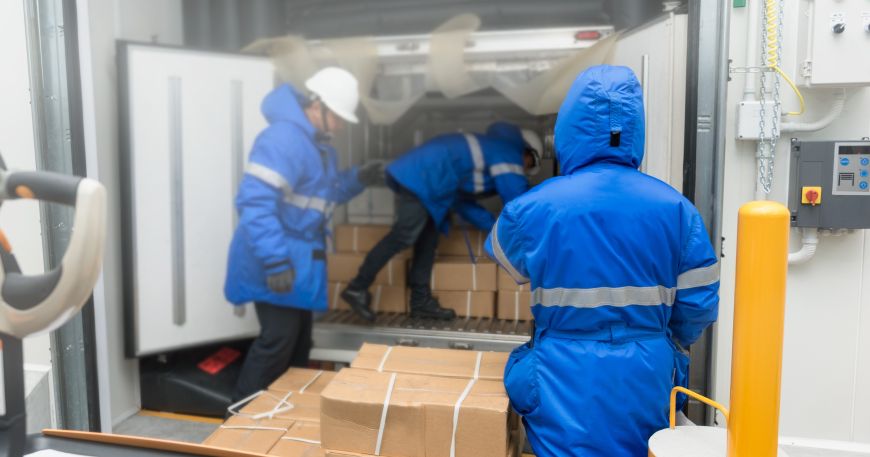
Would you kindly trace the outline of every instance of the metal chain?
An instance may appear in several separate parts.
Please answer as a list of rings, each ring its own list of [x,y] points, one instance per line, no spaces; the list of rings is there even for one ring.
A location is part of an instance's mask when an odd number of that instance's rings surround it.
[[[768,162],[766,130],[765,120],[767,115],[766,110],[766,98],[767,94],[766,81],[766,72],[762,72],[759,76],[760,86],[760,91],[759,138],[756,155],[757,155],[759,181],[758,185],[763,189],[765,193],[769,193],[771,179],[768,178]],[[762,35],[760,57],[763,66],[767,64],[765,59],[767,47],[764,21],[761,21],[761,28],[757,31]],[[763,18],[766,8],[766,1],[759,1],[759,6],[762,10],[761,14]]]
[[[759,184],[766,195],[770,193],[774,179],[775,167],[775,155],[777,143],[780,133],[781,102],[780,89],[780,80],[779,75],[772,71],[766,59],[767,51],[771,43],[766,42],[768,38],[765,32],[765,25],[762,21],[762,49],[761,53],[763,65],[767,71],[760,75],[761,96],[759,128],[760,132],[757,153],[759,165]],[[777,60],[774,64],[780,67],[781,61],[781,52],[784,0],[779,0],[778,5],[776,30],[777,42]],[[767,77],[769,73],[773,73],[772,111],[770,118],[771,126],[769,137],[765,131],[767,114],[766,106],[767,98]],[[762,17],[767,17],[768,2],[761,1]]]

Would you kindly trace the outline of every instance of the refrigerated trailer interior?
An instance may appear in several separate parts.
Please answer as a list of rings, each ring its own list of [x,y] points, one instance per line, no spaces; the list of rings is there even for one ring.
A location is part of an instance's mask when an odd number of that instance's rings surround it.
[[[120,173],[122,186],[126,356],[152,358],[188,349],[252,338],[259,328],[251,306],[233,307],[222,298],[227,251],[237,219],[233,199],[255,136],[266,124],[257,107],[276,81],[295,79],[301,55],[347,64],[371,73],[360,77],[372,79],[372,106],[363,101],[363,119],[333,140],[342,166],[359,165],[375,160],[387,162],[431,137],[448,132],[481,132],[493,121],[505,120],[536,131],[545,141],[543,172],[532,179],[532,186],[558,173],[552,149],[552,132],[559,101],[576,73],[587,65],[607,62],[632,67],[642,83],[647,112],[646,156],[641,169],[681,190],[683,186],[683,154],[688,18],[685,11],[672,11],[617,36],[610,25],[580,25],[564,27],[487,31],[474,31],[475,16],[463,15],[449,20],[449,33],[440,27],[430,34],[384,36],[302,41],[293,37],[256,42],[241,54],[126,41],[118,43],[120,118]],[[530,338],[531,321],[461,317],[449,322],[412,319],[407,314],[383,313],[369,326],[349,311],[332,310],[315,317],[312,360],[349,364],[362,342],[456,349],[510,351]],[[331,227],[343,223],[391,223],[392,191],[374,188],[335,212]],[[289,56],[270,50],[279,45],[305,47]],[[457,55],[466,60],[466,75],[450,67]],[[497,214],[501,200],[495,197],[482,202]],[[454,29],[472,23],[459,37],[457,50]],[[695,356],[703,369],[706,354]],[[368,63],[354,61],[367,52]],[[456,230],[462,230],[463,220],[456,218]],[[696,418],[702,419],[703,410],[697,407]],[[153,389],[151,377],[144,390]]]

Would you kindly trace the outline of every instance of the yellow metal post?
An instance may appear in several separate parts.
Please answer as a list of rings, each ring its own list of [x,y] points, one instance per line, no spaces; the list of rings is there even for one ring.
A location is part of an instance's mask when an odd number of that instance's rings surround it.
[[[732,363],[730,414],[727,433],[727,457],[777,457],[783,337],[790,212],[780,203],[766,201],[746,203],[739,211]]]

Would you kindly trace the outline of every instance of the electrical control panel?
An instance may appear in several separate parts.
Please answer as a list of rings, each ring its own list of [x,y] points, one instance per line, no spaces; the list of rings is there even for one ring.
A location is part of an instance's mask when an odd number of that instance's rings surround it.
[[[792,140],[791,149],[790,189],[789,204],[793,226],[829,229],[863,229],[870,228],[870,141],[804,141]]]
[[[839,0],[835,1],[803,0],[800,4],[800,25],[798,31],[798,54],[796,74],[798,83],[805,86],[863,86],[870,85],[870,19],[870,0]]]

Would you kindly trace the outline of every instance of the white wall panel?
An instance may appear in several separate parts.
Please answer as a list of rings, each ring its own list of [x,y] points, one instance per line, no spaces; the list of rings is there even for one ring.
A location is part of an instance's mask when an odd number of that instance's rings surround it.
[[[870,271],[867,267],[870,256],[865,230],[840,237],[822,237],[815,259],[804,265],[790,267],[788,276],[780,428],[783,435],[810,438],[870,442],[870,296]],[[737,105],[742,98],[745,74],[736,73],[729,84],[724,205],[724,251],[720,315],[715,338],[714,398],[728,404],[730,389],[731,344],[734,298],[734,255],[736,251],[737,213],[739,207],[753,199],[756,175],[755,143],[735,140]],[[788,134],[781,139],[777,151],[775,179],[770,199],[786,203],[788,194],[789,138],[793,136],[803,140],[859,139],[870,134],[870,90],[853,88],[848,91],[848,100],[843,113],[832,125],[818,132]],[[730,55],[735,67],[746,67],[747,8],[732,9]],[[783,50],[783,68],[795,68],[799,10],[796,2],[786,2]],[[807,102],[807,112],[795,120],[805,122],[820,118],[829,109],[832,91],[825,89],[803,89]],[[784,110],[797,108],[797,100],[786,84],[782,84]],[[793,251],[799,248],[799,232],[793,229],[791,244]]]

